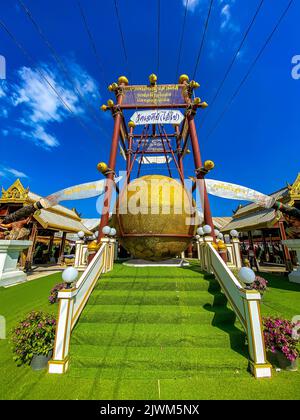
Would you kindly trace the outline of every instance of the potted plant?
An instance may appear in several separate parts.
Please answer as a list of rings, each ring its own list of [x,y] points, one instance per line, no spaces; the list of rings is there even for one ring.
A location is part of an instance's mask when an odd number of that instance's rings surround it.
[[[292,335],[295,325],[290,321],[284,319],[268,317],[263,319],[265,344],[268,354],[268,359],[273,365],[285,370],[296,371],[298,368],[299,351],[297,347],[298,341]]]
[[[13,351],[15,354],[14,359],[19,366],[23,364],[31,365],[32,369],[37,370],[45,368],[51,357],[54,343],[56,324],[56,320],[52,315],[39,311],[28,313],[28,315],[14,328],[12,335]]]
[[[67,284],[65,283],[60,283],[56,285],[51,289],[50,294],[48,298],[49,303],[52,304],[56,303],[58,299],[58,292],[63,289],[65,289],[67,288]]]

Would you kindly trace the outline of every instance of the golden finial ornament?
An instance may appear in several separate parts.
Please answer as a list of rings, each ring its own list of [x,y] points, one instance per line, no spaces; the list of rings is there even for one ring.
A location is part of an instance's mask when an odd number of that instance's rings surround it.
[[[185,74],[182,74],[179,78],[179,84],[184,84],[182,83],[187,82],[188,84],[189,80],[189,76]]]
[[[197,82],[193,80],[190,82],[190,87],[194,89],[196,89],[200,87],[200,84]]]
[[[207,102],[203,102],[199,105],[201,105],[201,108],[207,108],[208,106]]]
[[[197,96],[194,100],[194,104],[197,105],[201,104],[201,99],[198,97]]]
[[[114,91],[113,90],[112,84],[108,86],[108,90],[110,91]]]
[[[130,128],[135,128],[136,125],[135,124],[133,121],[129,121],[128,126]]]
[[[204,166],[205,170],[209,171],[213,169],[215,166],[214,162],[211,160],[207,160],[204,162]]]
[[[123,84],[128,85],[129,83],[129,82],[126,76],[120,76],[118,80],[118,84],[120,85]]]
[[[107,106],[111,108],[114,106],[114,101],[110,99],[107,101]]]
[[[155,85],[157,81],[158,77],[157,79],[157,74],[156,76],[153,72],[149,77],[149,80],[151,85]]]
[[[97,168],[100,173],[103,173],[107,171],[108,167],[108,166],[105,162],[101,162],[97,164]]]
[[[103,104],[100,109],[103,111],[107,111],[108,108],[107,105]]]
[[[100,244],[97,243],[97,241],[91,241],[90,243],[89,241],[88,247],[88,251],[94,252],[92,251],[98,251],[100,247]]]

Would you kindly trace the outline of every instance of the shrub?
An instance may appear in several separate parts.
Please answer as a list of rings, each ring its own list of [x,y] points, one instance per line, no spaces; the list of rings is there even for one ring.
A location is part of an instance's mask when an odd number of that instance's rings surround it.
[[[53,348],[56,325],[56,320],[52,315],[39,311],[41,312],[31,312],[15,327],[12,333],[13,351],[16,355],[14,358],[18,365],[25,364],[30,364],[31,361],[34,355],[43,355],[47,356]]]
[[[267,290],[268,282],[267,280],[260,276],[256,276],[254,281],[251,286],[252,288],[258,291],[263,292]]]
[[[57,301],[58,292],[61,290],[66,288],[67,287],[66,283],[58,283],[60,284],[55,285],[50,292],[50,294],[48,298],[49,303],[52,304],[56,303]]]
[[[278,318],[269,317],[263,318],[264,332],[264,337],[267,350],[273,353],[277,350],[284,354],[285,357],[291,362],[297,359],[299,352],[297,348],[298,341],[292,338],[292,331],[295,325],[290,321]]]

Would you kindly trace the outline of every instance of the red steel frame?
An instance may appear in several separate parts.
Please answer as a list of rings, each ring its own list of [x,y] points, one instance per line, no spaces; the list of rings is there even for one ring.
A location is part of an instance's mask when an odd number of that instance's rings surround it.
[[[125,129],[127,139],[126,160],[126,164],[127,182],[130,182],[130,177],[137,155],[141,155],[140,160],[144,155],[151,154],[157,154],[157,152],[140,149],[142,142],[145,144],[148,137],[148,130],[144,131],[141,135],[134,135],[134,127],[130,127],[129,132],[127,132],[123,110],[133,110],[142,109],[146,110],[157,109],[176,109],[182,108],[186,110],[184,119],[180,130],[179,126],[175,126],[175,133],[167,134],[164,128],[158,125],[158,134],[156,134],[156,125],[153,124],[152,138],[161,138],[162,144],[166,158],[166,163],[169,153],[173,158],[182,183],[184,183],[184,173],[183,154],[186,149],[189,137],[191,141],[196,177],[201,180],[205,175],[205,171],[202,171],[202,162],[197,132],[194,118],[198,109],[201,105],[192,103],[190,95],[186,94],[184,104],[154,105],[122,105],[123,98],[122,87],[125,87],[124,83],[120,83],[117,90],[117,104],[112,107],[112,112],[114,116],[114,127],[111,145],[109,163],[109,171],[106,178],[111,181],[114,179],[119,138],[121,137],[121,124]],[[111,203],[112,193],[112,183],[108,182],[105,189],[104,197],[103,212],[99,228],[98,242],[104,236],[102,232],[103,227],[107,225],[109,221],[109,211]],[[214,227],[207,191],[204,183],[198,183],[199,192],[203,198],[204,223],[211,226],[212,230],[212,235],[215,241]],[[187,122],[188,130],[184,143],[181,148],[181,143],[183,139],[183,128]],[[169,138],[176,138],[176,150],[173,152]],[[136,138],[139,142],[134,152],[133,150],[133,139]],[[165,149],[164,138],[168,146],[169,150]],[[188,87],[188,83],[184,82],[184,86]],[[121,138],[123,146],[125,138]],[[139,167],[138,175],[141,172]]]

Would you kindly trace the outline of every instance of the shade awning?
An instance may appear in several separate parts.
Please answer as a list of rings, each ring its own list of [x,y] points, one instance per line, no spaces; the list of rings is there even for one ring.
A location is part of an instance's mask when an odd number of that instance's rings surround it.
[[[92,234],[83,224],[80,220],[76,220],[44,209],[41,209],[34,214],[34,218],[39,222],[44,229],[60,230],[65,232],[74,233],[81,231],[85,232],[87,234]]]
[[[275,210],[271,209],[263,209],[263,210],[241,217],[232,219],[232,221],[223,228],[221,232],[228,232],[233,229],[238,230],[246,230],[247,228],[251,229],[256,228],[254,229],[265,227],[270,227],[270,225],[276,221],[276,214]]]

